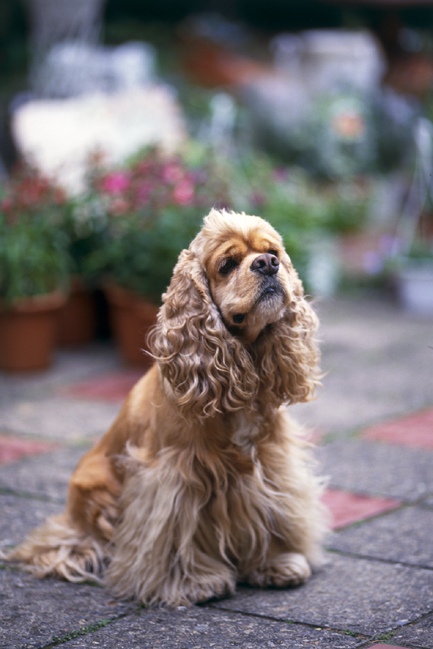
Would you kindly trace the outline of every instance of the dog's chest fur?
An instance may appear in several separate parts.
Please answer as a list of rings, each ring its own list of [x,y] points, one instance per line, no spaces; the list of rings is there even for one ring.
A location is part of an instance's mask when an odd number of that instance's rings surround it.
[[[264,422],[263,417],[257,415],[256,413],[252,414],[241,411],[232,415],[230,423],[231,431],[231,442],[238,448],[241,455],[250,457],[258,442],[264,436]]]

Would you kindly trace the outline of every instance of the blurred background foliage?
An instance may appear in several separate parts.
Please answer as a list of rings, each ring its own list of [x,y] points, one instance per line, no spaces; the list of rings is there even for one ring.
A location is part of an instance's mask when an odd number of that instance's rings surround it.
[[[280,32],[322,28],[369,28],[375,33],[382,33],[384,19],[391,14],[400,23],[408,28],[419,30],[430,29],[433,24],[433,7],[428,3],[380,3],[346,2],[337,3],[315,0],[272,0],[265,2],[258,0],[208,0],[155,0],[144,3],[140,0],[108,0],[104,13],[104,29],[103,40],[108,44],[116,44],[130,40],[144,40],[167,46],[171,43],[172,32],[177,24],[192,14],[200,12],[218,12],[230,19],[243,21],[250,26],[268,34]],[[29,58],[28,35],[29,31],[28,16],[25,9],[25,0],[3,0],[0,4],[0,87],[3,91],[26,75]]]
[[[199,143],[196,161],[184,164],[203,170],[208,163],[221,184],[217,192],[211,187],[205,204],[168,206],[142,237],[137,235],[145,218],[140,210],[130,208],[122,236],[109,237],[110,211],[94,187],[82,202],[66,201],[64,212],[72,269],[94,273],[119,269],[119,281],[132,288],[157,295],[163,288],[178,250],[186,245],[198,228],[202,214],[213,205],[259,213],[281,231],[288,249],[308,286],[310,261],[318,241],[359,232],[371,219],[372,197],[381,183],[386,185],[391,174],[404,170],[404,175],[390,190],[405,196],[410,185],[417,155],[412,128],[420,115],[433,119],[433,3],[296,0],[235,0],[151,0],[108,0],[104,5],[100,42],[111,47],[135,40],[152,44],[157,51],[156,72],[159,80],[175,88],[193,142]],[[287,128],[262,110],[261,98],[244,96],[225,74],[269,70],[273,64],[270,42],[281,33],[299,34],[307,29],[369,29],[380,45],[387,63],[383,82],[393,93],[364,93],[353,87],[315,94],[295,128]],[[28,76],[32,55],[27,0],[1,0],[0,13],[0,154],[9,172],[18,159],[9,130],[10,115],[16,101],[24,101],[29,92]],[[228,90],[233,99],[232,149],[214,139],[214,151],[198,151],[211,131],[216,99]],[[205,67],[216,60],[214,45],[235,55],[225,70],[217,69],[215,78],[203,78],[199,63]],[[212,31],[194,32],[194,16],[214,16]],[[90,213],[86,234],[76,234],[84,221],[76,218],[82,211]],[[133,159],[121,168],[109,172],[133,173]],[[197,44],[200,39],[208,41],[201,61]],[[150,270],[159,281],[145,279]],[[165,260],[156,266],[155,253]],[[379,260],[369,268],[383,268]],[[375,250],[370,259],[384,252]],[[327,257],[334,254],[331,244]],[[97,241],[105,242],[104,251]],[[123,261],[129,259],[129,271]]]

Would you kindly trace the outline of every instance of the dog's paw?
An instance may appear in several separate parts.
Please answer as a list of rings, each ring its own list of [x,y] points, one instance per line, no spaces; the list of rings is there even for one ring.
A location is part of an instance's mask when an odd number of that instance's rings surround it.
[[[306,559],[301,553],[293,553],[282,554],[274,558],[266,565],[249,574],[248,581],[251,585],[262,587],[273,586],[279,587],[296,586],[305,582],[311,576],[311,569]]]
[[[223,597],[234,593],[236,584],[234,575],[228,573],[224,574],[200,575],[196,577],[184,577],[175,592],[163,596],[163,600],[173,605],[189,605],[207,601],[211,599]]]

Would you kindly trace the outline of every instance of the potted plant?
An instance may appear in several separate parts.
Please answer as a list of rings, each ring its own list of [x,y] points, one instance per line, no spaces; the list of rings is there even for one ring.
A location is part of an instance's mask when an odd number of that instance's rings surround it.
[[[68,243],[68,252],[70,280],[70,290],[68,299],[59,315],[58,342],[61,346],[72,347],[90,342],[96,337],[98,326],[97,297],[100,297],[97,274],[88,270],[87,258],[105,241],[106,215],[99,202],[93,197],[84,195],[69,197],[63,206],[63,217],[62,224]]]
[[[414,130],[414,147],[413,176],[397,225],[392,247],[387,264],[396,285],[399,298],[403,307],[412,312],[433,315],[433,194],[431,181],[432,176],[433,144],[433,124],[427,119],[423,117],[417,120]]]
[[[227,176],[229,191],[229,200],[236,210],[258,214],[269,221],[281,234],[286,248],[308,291],[316,295],[332,294],[336,290],[339,278],[338,257],[338,240],[343,234],[359,231],[365,221],[368,207],[367,190],[363,185],[352,180],[329,183],[313,182],[306,172],[299,168],[278,166],[267,156],[255,153],[239,157],[232,162],[221,161],[220,176]]]
[[[433,315],[433,239],[428,243],[424,240],[416,239],[406,255],[398,255],[393,258],[391,264],[391,271],[395,281],[398,297],[401,304],[406,310],[416,314]]]
[[[329,187],[321,190],[301,171],[276,168],[269,157],[252,152],[244,155],[221,156],[213,150],[191,141],[181,154],[167,155],[154,148],[139,153],[128,165],[108,170],[98,164],[92,169],[90,191],[83,203],[104,216],[105,227],[98,239],[98,244],[85,259],[86,271],[104,276],[105,291],[110,305],[112,327],[123,357],[129,362],[143,364],[150,360],[143,352],[146,333],[155,322],[161,295],[167,288],[180,251],[187,247],[200,228],[203,217],[214,206],[257,214],[270,221],[281,233],[290,256],[303,277],[315,292],[314,277],[309,272],[312,255],[312,243],[356,227],[365,217],[365,201],[359,192],[329,191]]]
[[[105,290],[110,308],[112,328],[123,358],[132,364],[147,364],[151,360],[143,352],[147,331],[155,324],[162,294],[169,285],[173,269],[181,250],[187,247],[200,228],[203,217],[212,205],[223,205],[225,197],[223,184],[212,176],[211,162],[203,163],[202,156],[191,148],[178,155],[167,155],[154,148],[139,153],[129,164],[117,169],[93,169],[90,194],[86,198],[106,214],[107,230],[99,239],[100,246],[90,254],[86,262],[87,271],[105,276]]]
[[[61,208],[65,199],[63,193],[54,187],[36,171],[23,168],[10,182],[0,206],[0,366],[6,370],[38,370],[49,365],[56,340],[58,311],[65,302],[69,268],[66,237],[61,226]]]

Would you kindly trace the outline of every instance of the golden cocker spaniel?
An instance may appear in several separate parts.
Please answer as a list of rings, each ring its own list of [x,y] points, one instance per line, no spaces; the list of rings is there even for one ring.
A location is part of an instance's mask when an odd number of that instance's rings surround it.
[[[258,217],[212,209],[196,239],[180,255],[150,342],[155,364],[131,392],[115,423],[95,447],[82,458],[71,478],[66,512],[49,519],[10,554],[38,576],[58,574],[72,581],[100,578],[120,597],[135,597],[147,604],[186,605],[233,592],[237,581],[281,587],[303,583],[321,558],[321,546],[327,519],[320,501],[321,481],[314,475],[296,424],[290,420],[284,405],[310,400],[318,380],[315,314],[303,296],[302,285],[275,229]]]

